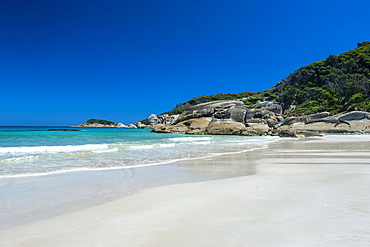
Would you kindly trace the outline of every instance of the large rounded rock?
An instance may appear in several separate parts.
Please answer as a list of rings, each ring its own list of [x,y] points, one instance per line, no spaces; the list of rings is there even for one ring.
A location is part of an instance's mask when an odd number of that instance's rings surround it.
[[[282,114],[283,110],[281,106],[282,105],[276,104],[272,104],[272,105],[264,107],[263,109],[269,111],[273,112],[274,113],[279,115]]]
[[[167,114],[164,114],[156,116],[158,117],[158,123],[165,124],[173,124],[178,119],[179,115],[171,115]]]
[[[211,121],[211,118],[195,118],[197,119],[193,119],[186,121],[184,121],[183,124],[188,126],[187,134],[204,134]]]
[[[127,128],[136,129],[137,127],[137,126],[133,124],[130,124],[125,127]]]
[[[241,106],[234,106],[236,107],[231,107],[229,113],[230,111],[230,119],[233,121],[243,123],[245,119],[245,117],[247,110],[245,107]]]
[[[152,132],[161,133],[167,133],[166,130],[167,126],[163,124],[156,124],[158,125],[154,125],[152,128]]]
[[[206,134],[221,135],[240,135],[246,130],[246,126],[244,124],[237,122],[217,120],[209,123],[208,128],[207,126]]]
[[[284,125],[280,127],[275,130],[277,134],[281,137],[296,137],[296,133],[301,132],[304,130],[305,125],[306,124],[301,122],[297,122],[290,125]]]
[[[284,120],[281,125],[290,125],[294,123],[302,122],[304,123],[308,121],[310,121],[316,119],[325,118],[329,116],[329,112],[321,112],[323,113],[318,113],[305,116],[295,117],[289,117]]]
[[[209,117],[222,118],[229,118],[230,116],[229,109],[232,107],[244,105],[242,101],[234,100],[219,100],[221,101],[216,101],[204,103],[192,106],[185,110],[179,117],[175,123],[177,123],[193,118]]]
[[[154,126],[153,125],[152,132],[161,133],[186,133],[187,129],[188,130],[187,126],[177,125],[172,125],[158,124]]]
[[[265,108],[262,108],[258,109],[248,109],[246,113],[245,120],[246,123],[249,119],[267,119],[273,117],[275,117],[275,113],[271,111],[265,109]]]
[[[245,122],[249,119],[253,119],[256,113],[256,109],[249,109],[246,111],[245,118]]]
[[[265,123],[248,123],[247,126],[246,130],[245,130],[241,133],[242,135],[251,136],[257,136],[271,134],[271,130],[273,130]]]
[[[155,125],[159,123],[159,119],[158,119],[157,115],[153,114],[151,114],[148,118],[149,125]]]
[[[343,121],[353,121],[366,119],[370,119],[370,113],[362,111],[351,111],[353,112],[345,113],[337,118]]]
[[[176,133],[197,134],[204,134],[209,124],[212,119],[210,118],[193,118],[195,119],[190,119],[174,125],[159,124],[155,125],[152,129],[153,132],[162,133]]]
[[[350,126],[344,123],[340,123],[326,122],[314,122],[312,123],[306,124],[303,129],[305,131],[314,131],[320,133],[329,132],[344,131],[351,131],[350,128]]]
[[[182,122],[174,126],[183,126],[187,127],[187,130],[184,132],[187,134],[203,134],[205,133],[208,126],[212,119],[210,118],[193,118],[195,119],[190,119]]]

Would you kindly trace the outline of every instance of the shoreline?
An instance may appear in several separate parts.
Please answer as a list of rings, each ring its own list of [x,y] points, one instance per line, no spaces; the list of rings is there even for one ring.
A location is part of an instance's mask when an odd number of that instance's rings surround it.
[[[180,161],[173,165],[156,166],[155,168],[167,168],[157,173],[164,177],[175,174],[182,175],[174,178],[174,183],[160,184],[150,187],[142,188],[122,196],[120,189],[127,187],[129,181],[138,180],[140,176],[132,176],[123,181],[124,187],[117,187],[118,196],[109,199],[100,194],[103,200],[94,205],[22,224],[0,232],[0,241],[7,246],[20,246],[27,243],[28,246],[113,246],[117,245],[136,246],[295,246],[309,246],[323,244],[330,246],[364,245],[370,241],[370,223],[366,220],[370,214],[370,201],[366,190],[370,185],[370,157],[369,136],[332,135],[321,138],[304,138],[284,140],[269,144],[269,148],[236,154],[224,155],[196,160]],[[93,176],[91,180],[106,179],[100,176]],[[174,174],[172,168],[179,169]],[[204,178],[197,182],[195,178]],[[108,190],[106,196],[113,191]],[[179,178],[185,179],[180,183]]]
[[[149,167],[151,167],[174,164],[180,162],[185,162],[195,160],[200,160],[219,156],[230,155],[238,154],[248,152],[252,152],[259,149],[263,149],[267,147],[257,147],[251,149],[233,152],[226,152],[210,154],[206,156],[187,158],[178,159],[166,161],[156,163],[152,163],[139,165],[135,165],[115,167],[87,168],[89,167],[83,168],[79,168],[68,170],[59,170],[50,172],[40,173],[21,174],[17,175],[0,175],[0,179],[10,179],[25,178],[36,177],[49,176],[65,174],[79,172],[100,172],[113,170],[130,169]],[[273,142],[271,142],[265,144],[268,145]],[[275,142],[281,141],[280,139]]]
[[[223,160],[228,163],[228,156],[238,154],[251,152],[265,147],[259,147],[250,150],[215,154],[202,157],[197,157],[163,162],[156,164],[143,165],[126,167],[116,167],[95,169],[85,168],[76,170],[55,172],[51,173],[0,177],[0,189],[2,193],[0,197],[0,231],[63,214],[94,206],[134,194],[145,189],[173,184],[194,182],[219,179],[245,175],[248,171],[243,172],[230,170],[228,166],[222,165]],[[216,171],[214,164],[210,170],[207,161],[216,162],[220,163]]]
[[[95,171],[121,169],[127,169],[127,168],[159,165],[172,163],[188,159],[200,158],[242,151],[261,146],[269,142],[278,141],[279,137],[258,137],[244,138],[232,136],[186,136],[182,134],[161,135],[156,133],[142,132],[130,133],[127,136],[128,139],[132,136],[147,136],[149,141],[135,141],[118,138],[113,141],[105,141],[102,137],[100,141],[92,142],[83,142],[79,143],[63,142],[51,143],[48,145],[42,142],[38,145],[33,146],[32,144],[20,146],[12,145],[0,147],[0,153],[2,156],[0,174],[0,179],[8,178],[40,176],[65,173],[85,171]],[[104,136],[104,132],[92,132],[85,135],[96,135],[100,137]],[[64,163],[64,159],[74,159],[75,162]],[[232,144],[227,145],[221,140],[226,140]],[[73,134],[71,138],[77,137]],[[260,144],[255,145],[256,142],[260,142]],[[55,139],[63,139],[59,137]],[[188,145],[192,143],[196,145]],[[212,144],[207,146],[204,144]]]

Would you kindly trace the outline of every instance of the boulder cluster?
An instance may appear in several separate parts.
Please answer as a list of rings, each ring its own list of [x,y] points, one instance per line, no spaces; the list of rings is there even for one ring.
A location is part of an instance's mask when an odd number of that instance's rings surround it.
[[[285,119],[282,123],[277,129],[280,136],[295,136],[301,133],[306,134],[315,133],[319,134],[322,133],[355,134],[370,134],[370,113],[362,111],[350,111],[352,112],[342,113],[332,116],[327,112],[326,112],[299,117],[292,117]]]
[[[174,123],[178,119],[179,115],[173,115],[165,114],[159,115],[151,114],[148,119],[149,125],[163,124],[167,124],[169,125]]]
[[[163,123],[157,124],[153,126],[153,131],[160,133],[171,133],[175,132],[179,133],[196,134],[234,135],[257,135],[272,134],[273,127],[284,119],[281,116],[282,110],[281,106],[276,104],[272,104],[268,106],[258,108],[250,109],[247,108],[242,101],[234,100],[229,100],[225,101],[216,101],[199,104],[188,108],[179,116],[177,116],[175,121],[170,124]]]
[[[305,116],[282,118],[283,110],[281,106],[275,102],[264,102],[250,109],[242,101],[234,100],[223,100],[204,103],[192,106],[187,109],[180,115],[158,115],[152,114],[148,119],[149,124],[153,132],[162,133],[210,134],[217,135],[242,135],[251,136],[268,135],[295,136],[299,134],[336,133],[370,133],[370,113],[366,112],[357,111],[331,116],[326,112]]]

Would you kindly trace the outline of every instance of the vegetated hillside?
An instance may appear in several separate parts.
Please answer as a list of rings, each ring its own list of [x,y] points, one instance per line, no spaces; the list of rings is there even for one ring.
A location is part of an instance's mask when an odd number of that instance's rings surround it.
[[[305,115],[324,111],[328,111],[334,114],[340,112],[354,110],[359,110],[370,111],[370,42],[363,42],[358,44],[358,48],[338,55],[331,55],[326,59],[303,67],[295,71],[272,88],[264,91],[256,92],[246,92],[235,94],[218,94],[207,96],[202,96],[194,98],[186,102],[179,104],[172,110],[164,114],[179,114],[192,105],[218,100],[232,100],[239,99],[244,101],[247,106],[252,107],[257,103],[261,101],[275,101],[283,105],[287,115]]]
[[[296,105],[290,112],[291,115],[296,115],[309,114],[324,111],[329,111],[334,113],[352,110],[359,110],[370,111],[370,42],[363,42],[358,44],[358,48],[338,55],[331,55],[326,59],[303,67],[291,74],[272,88],[272,92],[276,97],[277,101],[283,103],[286,109],[291,105]]]

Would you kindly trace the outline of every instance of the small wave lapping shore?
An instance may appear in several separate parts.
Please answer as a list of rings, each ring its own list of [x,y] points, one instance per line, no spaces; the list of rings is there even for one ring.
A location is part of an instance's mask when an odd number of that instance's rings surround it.
[[[268,143],[279,139],[276,137],[248,137],[226,136],[187,136],[183,134],[174,134],[160,135],[144,129],[83,128],[75,132],[52,132],[48,131],[50,127],[14,127],[10,128],[2,127],[0,131],[0,177],[13,177],[36,176],[77,171],[116,169],[132,167],[156,165],[182,160],[212,156],[224,153],[245,151],[263,147]]]

